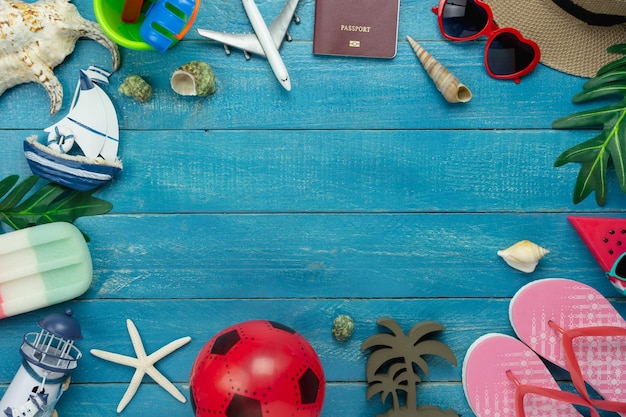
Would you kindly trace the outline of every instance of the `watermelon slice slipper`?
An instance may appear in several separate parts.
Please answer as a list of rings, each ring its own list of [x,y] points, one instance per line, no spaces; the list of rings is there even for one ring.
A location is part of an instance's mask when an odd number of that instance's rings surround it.
[[[611,283],[620,294],[626,295],[626,256],[626,218],[579,217],[575,216],[569,216],[568,219],[592,254],[595,259],[607,276]]]
[[[541,357],[567,370],[578,393],[596,408],[616,412],[626,417],[626,322],[608,301],[597,291],[588,285],[571,280],[554,278],[534,281],[522,287],[511,300],[509,311],[512,326],[518,337]],[[590,384],[605,400],[590,399],[585,383]]]
[[[463,386],[467,400],[476,417],[508,417],[512,416],[523,417],[527,415],[537,417],[581,417],[581,414],[570,404],[576,404],[589,407],[589,403],[581,397],[575,394],[561,391],[544,363],[530,348],[517,339],[503,334],[491,333],[480,337],[469,347],[464,360],[462,374]],[[591,416],[598,415],[592,408]]]

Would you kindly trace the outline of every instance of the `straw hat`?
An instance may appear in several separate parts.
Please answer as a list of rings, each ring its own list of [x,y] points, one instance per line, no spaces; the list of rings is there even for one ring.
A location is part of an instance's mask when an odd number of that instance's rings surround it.
[[[626,43],[626,0],[483,0],[492,8],[495,23],[501,27],[512,27],[518,29],[524,37],[534,40],[539,46],[541,51],[541,63],[566,73],[587,77],[593,77],[598,69],[609,62],[619,59],[622,55],[607,53],[607,48],[613,44]]]

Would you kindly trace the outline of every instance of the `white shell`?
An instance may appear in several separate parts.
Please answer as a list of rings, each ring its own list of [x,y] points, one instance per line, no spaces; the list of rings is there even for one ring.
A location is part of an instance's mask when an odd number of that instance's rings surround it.
[[[506,249],[498,251],[497,255],[503,258],[508,265],[523,272],[530,273],[534,271],[540,259],[550,251],[528,240],[523,240],[518,242]]]
[[[469,101],[472,97],[471,91],[463,84],[438,61],[414,40],[408,35],[407,39],[420,61],[437,88],[448,102],[453,103],[463,103]]]
[[[215,92],[215,75],[211,67],[208,63],[201,61],[191,61],[177,68],[172,75],[170,80],[170,84],[173,90],[177,93],[184,96],[198,96],[205,97],[211,95]]]
[[[40,0],[34,3],[27,3],[17,0],[0,0],[0,95],[13,86],[29,82],[36,82],[43,85],[49,94],[51,102],[51,113],[55,113],[62,107],[63,89],[52,69],[62,62],[74,49],[77,39],[81,37],[91,38],[107,48],[112,54],[114,71],[119,65],[119,52],[116,44],[105,35],[97,23],[83,18],[73,4],[68,0]]]

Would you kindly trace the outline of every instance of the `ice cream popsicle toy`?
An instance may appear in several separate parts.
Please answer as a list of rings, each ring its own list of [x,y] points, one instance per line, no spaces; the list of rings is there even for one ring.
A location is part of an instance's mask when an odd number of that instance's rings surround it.
[[[7,233],[0,235],[0,319],[45,307],[75,298],[84,293],[90,286],[93,274],[92,262],[86,242],[81,232],[72,223],[54,222]]]
[[[106,34],[116,43],[127,48],[139,50],[156,50],[163,53],[184,37],[194,22],[200,6],[200,0],[94,0],[94,11],[98,22]]]
[[[47,417],[53,415],[55,406],[62,394],[69,386],[70,374],[76,369],[78,361],[82,356],[80,350],[74,345],[75,341],[82,339],[81,329],[79,323],[72,315],[71,309],[63,313],[54,313],[37,322],[42,330],[25,334],[20,350],[22,358],[22,363],[4,395],[0,401],[0,408],[6,417],[28,416]]]

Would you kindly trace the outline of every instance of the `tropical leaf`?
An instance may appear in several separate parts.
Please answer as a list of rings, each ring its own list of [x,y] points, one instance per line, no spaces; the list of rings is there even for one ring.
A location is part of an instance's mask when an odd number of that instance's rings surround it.
[[[416,324],[410,329],[407,335],[411,341],[413,345],[417,344],[421,338],[431,333],[445,330],[445,327],[439,323],[431,320],[427,321],[423,321]]]
[[[619,102],[602,107],[576,113],[557,119],[551,126],[555,129],[591,128],[600,127],[601,133],[593,138],[568,149],[559,155],[553,164],[557,167],[574,162],[580,163],[580,168],[574,189],[573,201],[577,204],[595,192],[596,201],[598,205],[604,205],[607,197],[607,172],[609,165],[613,165],[621,190],[626,193],[626,57],[622,57],[606,65],[600,69],[595,77],[587,81],[583,86],[583,90],[577,94],[572,99],[574,103],[582,103],[598,99],[612,98],[618,96],[623,97]],[[612,45],[608,50],[615,53],[626,55],[626,44]]]
[[[112,204],[106,201],[92,196],[92,192],[83,192],[72,190],[57,184],[47,184],[38,189],[33,189],[40,177],[33,175],[18,183],[19,176],[13,175],[0,181],[0,221],[17,230],[34,225],[55,222],[74,222],[78,217],[103,214],[108,212],[113,208]]]
[[[438,356],[445,359],[456,367],[457,363],[456,357],[451,349],[444,343],[440,341],[436,340],[423,340],[416,345],[414,349],[414,354],[419,356],[426,355],[431,355]],[[426,375],[428,374],[428,369],[423,369]]]
[[[422,380],[419,374],[420,369],[427,376],[429,368],[424,355],[435,355],[445,358],[456,366],[456,359],[454,354],[447,345],[439,341],[425,338],[428,334],[445,329],[442,325],[434,321],[423,321],[413,326],[406,335],[397,322],[392,319],[383,317],[376,321],[379,325],[387,328],[392,333],[386,332],[377,334],[369,337],[361,344],[361,351],[372,349],[366,364],[366,375],[368,383],[366,394],[368,400],[376,394],[380,394],[383,405],[391,394],[395,408],[384,415],[404,415],[408,416],[427,415],[446,415],[441,413],[432,414],[426,409],[418,413],[417,400],[417,386]],[[403,393],[405,406],[400,407],[398,396]]]
[[[39,178],[36,176],[31,176],[24,180],[16,186],[15,185],[19,179],[18,175],[13,175],[6,178],[0,182],[0,188],[5,188],[10,191],[4,200],[0,202],[0,213],[17,205],[32,188]]]
[[[379,347],[396,348],[399,343],[405,344],[405,336],[404,332],[397,322],[390,318],[382,317],[377,320],[377,324],[378,324],[388,329],[393,333],[379,333],[369,337],[361,344],[361,351],[364,351],[370,348]]]
[[[391,349],[378,349],[371,353],[368,359],[366,370],[366,376],[368,381],[376,379],[376,375],[385,371],[396,363],[400,363],[404,368],[409,369],[410,364],[407,364],[404,360],[403,352],[399,352]]]
[[[450,348],[445,343],[430,339],[421,340],[425,337],[434,332],[445,330],[444,326],[435,321],[426,321],[420,322],[413,326],[406,336],[397,322],[389,318],[381,318],[376,322],[394,333],[381,333],[371,336],[363,342],[361,347],[362,351],[371,348],[376,348],[369,356],[366,372],[368,381],[376,380],[376,375],[395,362],[401,361],[404,367],[411,370],[414,364],[427,376],[429,371],[428,364],[422,355],[436,355],[448,360],[452,365],[457,365],[456,357]],[[419,381],[419,376],[416,372],[415,377]]]
[[[401,363],[397,363],[390,366],[387,373],[377,374],[370,380],[368,380],[369,385],[366,391],[366,399],[369,399],[378,393],[380,393],[382,403],[385,403],[389,395],[393,395],[397,390],[405,391],[407,390],[409,381],[407,368]]]

